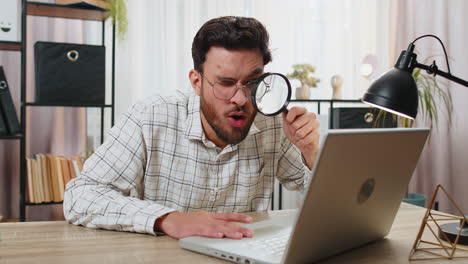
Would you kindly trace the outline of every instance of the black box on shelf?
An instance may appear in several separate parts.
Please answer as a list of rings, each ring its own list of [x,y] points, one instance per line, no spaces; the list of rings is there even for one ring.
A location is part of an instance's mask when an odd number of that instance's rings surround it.
[[[330,109],[331,113],[330,126],[328,126],[332,129],[361,128],[373,128],[377,127],[382,128],[390,128],[397,127],[397,121],[393,119],[392,114],[387,114],[383,120],[376,120],[379,113],[379,109],[366,107],[338,107],[336,108]]]
[[[15,107],[13,101],[10,91],[9,85],[8,83],[2,66],[0,66],[0,115],[1,119],[0,121],[4,121],[4,126],[9,134],[19,133],[20,127],[16,113]],[[2,128],[0,126],[0,132],[2,132]]]
[[[47,104],[105,104],[105,46],[73,44],[50,42],[36,42],[34,46],[35,62],[35,74],[36,78],[35,97],[36,103]]]
[[[0,135],[4,135],[8,134],[8,130],[7,129],[6,124],[3,117],[3,113],[0,113]]]

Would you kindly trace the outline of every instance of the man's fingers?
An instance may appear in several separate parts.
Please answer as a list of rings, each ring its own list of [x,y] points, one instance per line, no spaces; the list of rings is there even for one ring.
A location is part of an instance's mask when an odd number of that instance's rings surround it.
[[[312,133],[316,131],[317,130],[315,125],[311,123],[309,123],[303,126],[299,129],[295,131],[295,136],[296,136],[298,140],[303,139],[308,136]]]
[[[298,116],[300,116],[307,112],[307,109],[303,107],[291,107],[293,108],[289,109],[287,114],[285,114],[285,120],[289,123],[293,122],[296,118]]]
[[[220,220],[218,224],[207,226],[202,226],[199,231],[196,235],[205,237],[220,238],[226,237],[233,239],[240,239],[244,237],[253,237],[253,231],[235,224],[227,222]]]
[[[245,237],[249,237],[249,238],[254,236],[254,232],[252,230],[245,228],[241,227],[240,232],[242,232],[243,236]]]
[[[219,220],[230,221],[240,222],[249,223],[252,221],[252,218],[249,216],[242,214],[234,212],[226,212],[224,213],[215,213],[214,212],[213,217]]]
[[[217,238],[222,238],[225,236],[224,232],[219,229],[220,228],[215,228],[211,226],[202,226],[199,231],[195,234],[194,235],[206,237]]]
[[[224,233],[225,237],[236,239],[240,239],[244,237],[252,237],[254,232],[250,230],[233,223],[227,222],[226,223],[218,228]]]
[[[224,225],[226,229],[227,227],[228,232],[232,232],[241,233],[243,237],[252,237],[253,235],[253,231],[251,231],[251,230],[234,223],[233,223],[228,222]]]
[[[237,224],[233,223],[233,221],[247,223],[252,221],[251,217],[243,214],[231,212],[227,213],[212,213],[205,211],[200,211],[193,213],[184,213],[174,212],[167,215],[159,225],[162,231],[174,238],[182,238],[192,236],[199,236],[217,238],[221,238],[225,237],[235,239],[240,239],[244,237],[252,237],[254,232]]]

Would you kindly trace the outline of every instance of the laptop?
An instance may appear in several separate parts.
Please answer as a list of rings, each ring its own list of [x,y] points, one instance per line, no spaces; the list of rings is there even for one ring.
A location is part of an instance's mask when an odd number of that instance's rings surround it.
[[[295,217],[279,215],[264,221],[242,225],[253,230],[255,234],[253,238],[244,238],[240,240],[222,238],[189,237],[179,240],[180,247],[238,263],[308,263],[318,261],[382,238],[388,235],[429,133],[429,129],[407,129],[403,128],[375,129],[347,129],[329,130],[323,141],[315,164],[312,170],[312,177],[301,208],[295,212]]]

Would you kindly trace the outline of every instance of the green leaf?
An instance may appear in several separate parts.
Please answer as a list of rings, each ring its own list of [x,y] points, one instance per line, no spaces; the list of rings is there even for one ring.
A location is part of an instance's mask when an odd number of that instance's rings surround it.
[[[111,14],[113,24],[116,25],[117,33],[118,37],[120,40],[124,40],[128,29],[128,25],[127,12],[126,4],[125,0],[106,0],[109,2],[110,6],[110,16]]]
[[[436,77],[425,73],[421,74],[421,69],[415,69],[413,72],[413,77],[415,80],[418,88],[419,102],[419,113],[423,115],[423,119],[429,123],[431,128],[434,126],[438,129],[439,119],[439,114],[444,113],[446,114],[450,130],[452,124],[453,112],[453,104],[451,94],[447,92],[447,88],[444,82],[440,82]],[[430,56],[424,60],[424,63],[433,60],[434,56]],[[440,107],[439,104],[443,104]],[[442,107],[442,110],[439,108]]]

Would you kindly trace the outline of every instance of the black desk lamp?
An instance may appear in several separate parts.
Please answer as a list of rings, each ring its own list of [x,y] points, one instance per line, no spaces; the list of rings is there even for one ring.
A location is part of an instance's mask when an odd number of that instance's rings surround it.
[[[418,102],[418,90],[414,79],[412,73],[415,68],[426,70],[428,74],[439,75],[464,86],[468,88],[468,82],[451,74],[446,51],[442,42],[436,35],[424,35],[417,38],[408,46],[407,50],[402,51],[394,68],[384,74],[372,84],[362,98],[363,102],[373,106],[384,110],[407,118],[413,119],[417,116]],[[440,71],[435,62],[430,65],[419,64],[416,59],[417,55],[413,52],[415,47],[414,43],[418,40],[425,37],[432,37],[437,39],[442,46],[444,53],[448,72]],[[465,220],[458,227],[458,223],[453,223],[442,225],[439,229],[439,237],[444,240],[448,237],[454,241],[461,229],[468,231],[466,224],[468,217],[464,216]],[[468,244],[468,234],[462,233],[455,243]]]
[[[446,51],[442,42],[436,35],[424,35],[417,38],[408,46],[407,50],[402,51],[393,69],[384,74],[378,79],[372,83],[368,90],[364,95],[362,99],[363,102],[373,106],[384,110],[407,118],[413,119],[417,116],[418,102],[418,92],[415,80],[411,74],[415,68],[425,69],[430,74],[439,75],[464,86],[468,88],[468,82],[457,77],[451,74]],[[430,65],[419,64],[416,59],[417,56],[414,52],[414,43],[418,40],[425,37],[432,37],[437,39],[442,46],[447,64],[447,72],[439,70],[435,62]]]

